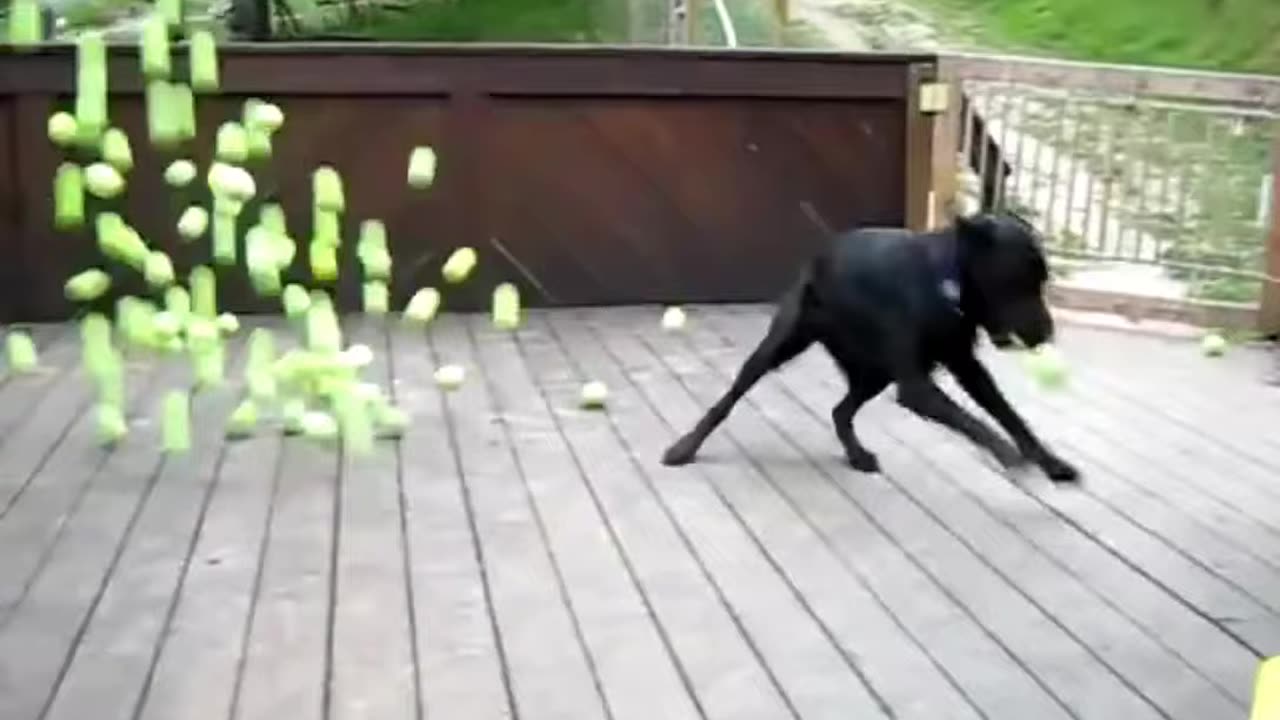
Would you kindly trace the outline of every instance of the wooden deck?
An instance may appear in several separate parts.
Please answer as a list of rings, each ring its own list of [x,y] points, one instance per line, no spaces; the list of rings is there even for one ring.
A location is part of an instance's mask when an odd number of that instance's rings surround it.
[[[1008,391],[1047,438],[1087,473],[1082,489],[1054,489],[1038,477],[1012,484],[966,445],[908,415],[883,396],[860,416],[859,429],[887,468],[885,476],[861,476],[843,466],[828,420],[840,383],[829,361],[814,351],[759,386],[688,469],[665,469],[655,458],[723,388],[767,321],[760,307],[694,309],[686,334],[663,334],[654,308],[536,313],[515,336],[491,331],[484,317],[443,316],[428,334],[361,324],[349,334],[379,351],[374,370],[416,419],[405,440],[357,458],[273,433],[229,444],[220,433],[235,387],[198,397],[196,447],[187,457],[162,458],[154,416],[160,393],[186,379],[183,365],[134,368],[128,391],[139,415],[128,442],[110,454],[96,448],[74,331],[39,328],[47,374],[0,380],[0,718],[7,720],[563,719],[988,718],[1244,719],[1257,658],[1280,652],[1280,390],[1261,383],[1266,357],[1245,349],[1211,361],[1187,343],[1068,326],[1062,341],[1076,368],[1071,391],[1051,395],[1032,388],[1009,358],[993,359]],[[575,409],[582,380],[601,379],[613,390],[607,414]],[[432,368],[446,361],[471,368],[463,389],[445,396],[431,383]]]

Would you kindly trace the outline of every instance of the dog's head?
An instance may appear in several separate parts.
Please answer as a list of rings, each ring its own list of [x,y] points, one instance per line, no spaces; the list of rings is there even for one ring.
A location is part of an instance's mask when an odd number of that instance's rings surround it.
[[[1045,299],[1045,290],[1049,278],[1048,267],[1039,235],[1030,224],[1016,215],[978,215],[959,219],[956,226],[964,268],[966,301],[977,320],[997,347],[1007,348],[1017,342],[1029,349],[1051,341],[1054,335],[1054,324]]]

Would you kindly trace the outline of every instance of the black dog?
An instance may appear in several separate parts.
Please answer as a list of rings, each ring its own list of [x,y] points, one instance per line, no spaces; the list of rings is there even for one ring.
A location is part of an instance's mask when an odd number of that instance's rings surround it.
[[[859,442],[853,430],[853,418],[860,407],[893,383],[898,387],[898,403],[919,415],[953,429],[990,452],[1007,469],[1035,463],[1055,482],[1077,480],[1077,470],[1047,449],[1010,405],[974,352],[979,329],[984,329],[997,347],[1009,348],[1016,340],[1031,348],[1053,339],[1054,325],[1043,296],[1049,272],[1039,239],[1032,226],[1014,216],[982,215],[959,219],[952,228],[926,233],[884,228],[862,228],[835,236],[829,248],[811,261],[797,284],[782,299],[765,337],[743,366],[729,389],[690,432],[668,449],[662,461],[669,466],[690,463],[707,437],[756,382],[815,343],[825,347],[845,375],[849,391],[831,412],[836,434],[852,467],[865,472],[878,472],[878,459]],[[1014,446],[953,401],[932,381],[931,372],[939,365],[948,370],[971,397],[1001,425],[1014,442]]]

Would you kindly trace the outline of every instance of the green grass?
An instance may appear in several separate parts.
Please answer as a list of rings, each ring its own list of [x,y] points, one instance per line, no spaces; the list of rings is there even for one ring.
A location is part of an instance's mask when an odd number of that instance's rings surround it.
[[[968,42],[1026,52],[1048,53],[1083,60],[1205,68],[1221,70],[1280,73],[1280,3],[1275,0],[913,0],[936,11],[949,27],[959,30]]]
[[[343,19],[319,23],[321,28],[306,20],[307,30],[322,29],[329,32],[357,33],[375,40],[397,41],[578,43],[604,43],[624,41],[627,35],[626,0],[416,0],[403,9],[378,11],[353,20]]]

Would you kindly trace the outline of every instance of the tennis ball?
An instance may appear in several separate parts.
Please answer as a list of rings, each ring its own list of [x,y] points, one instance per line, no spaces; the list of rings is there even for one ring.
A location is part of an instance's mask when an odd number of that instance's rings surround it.
[[[298,318],[304,316],[310,308],[311,299],[305,288],[296,284],[290,284],[284,288],[282,296],[283,305],[286,316],[290,318]]]
[[[8,42],[17,47],[26,47],[40,43],[44,38],[43,18],[40,6],[35,0],[12,0],[9,10]]]
[[[300,399],[294,398],[286,401],[282,407],[281,414],[285,431],[288,434],[300,434],[303,430],[303,420],[307,412],[306,403]]]
[[[235,264],[237,256],[236,220],[234,216],[229,216],[222,213],[215,212],[212,225],[212,233],[213,259],[215,264],[227,266]]]
[[[282,127],[285,119],[283,111],[275,104],[255,99],[246,102],[244,114],[246,126],[255,126],[271,132],[278,130]]]
[[[160,14],[167,25],[171,27],[176,27],[180,25],[183,17],[182,8],[182,0],[157,0],[156,5]]]
[[[78,140],[85,142],[95,142],[107,125],[107,69],[105,36],[100,30],[83,32],[77,39],[77,88],[75,106]]]
[[[310,265],[314,279],[319,282],[328,283],[336,280],[338,273],[337,249],[332,245],[313,241],[309,247]]]
[[[197,132],[197,128],[194,93],[191,86],[184,84],[169,84],[168,100],[178,138],[184,140],[195,140]]]
[[[597,381],[591,381],[583,384],[580,395],[580,405],[585,408],[596,409],[603,407],[608,397],[608,391],[606,386],[603,382]]]
[[[251,126],[246,129],[246,138],[247,158],[255,160],[259,160],[271,157],[272,153],[272,141],[270,133],[264,128],[257,126]]]
[[[354,344],[341,352],[340,359],[344,366],[352,368],[364,368],[368,366],[373,362],[374,358],[373,352],[369,346],[362,344]]]
[[[101,297],[110,289],[112,282],[111,276],[97,268],[84,271],[70,278],[65,284],[64,291],[67,299],[76,302],[91,302]]]
[[[338,213],[316,206],[313,211],[313,223],[312,242],[337,247],[341,244],[341,225]]]
[[[166,289],[164,297],[166,310],[174,315],[182,324],[186,324],[190,318],[192,304],[191,297],[186,289],[178,285],[172,285]]]
[[[404,410],[390,405],[381,405],[375,409],[374,419],[378,434],[384,437],[398,438],[404,434],[410,424],[410,417]]]
[[[661,324],[663,329],[669,331],[677,331],[684,328],[687,320],[686,313],[679,307],[668,307],[663,315]]]
[[[465,379],[465,370],[462,366],[456,365],[444,365],[437,369],[434,374],[434,378],[438,386],[446,390],[454,390],[461,386]]]
[[[425,288],[420,290],[412,296],[404,311],[404,318],[411,322],[422,324],[430,322],[436,314],[441,304],[441,295],[435,288]]]
[[[165,397],[163,407],[163,425],[162,430],[164,451],[174,453],[182,453],[191,449],[191,433],[190,400],[188,393],[180,391],[171,391]]]
[[[98,439],[101,445],[110,446],[117,444],[128,435],[128,427],[122,409],[112,404],[103,403],[98,406],[95,413]]]
[[[339,427],[337,422],[331,414],[321,411],[307,411],[301,416],[299,425],[301,432],[305,437],[316,440],[327,441],[337,438],[339,434]]]
[[[112,127],[106,130],[101,137],[100,150],[103,160],[122,173],[130,171],[134,165],[133,157],[127,135],[121,129]]]
[[[437,162],[436,155],[432,147],[422,146],[414,149],[411,153],[408,168],[408,183],[410,187],[417,189],[426,189],[433,184],[436,172]]]
[[[288,235],[287,220],[283,207],[277,203],[263,203],[259,210],[259,224],[265,228],[279,235]]]
[[[216,323],[217,328],[221,333],[229,335],[238,332],[241,326],[238,317],[232,313],[223,313],[217,316]]]
[[[142,74],[149,79],[167,79],[171,71],[171,64],[169,40],[169,27],[165,17],[159,13],[153,13],[143,21],[139,38]]]
[[[215,36],[208,30],[202,29],[192,32],[189,38],[190,68],[191,87],[197,92],[208,93],[217,91],[219,87],[219,67]]]
[[[30,335],[22,331],[10,331],[6,338],[6,352],[10,371],[20,374],[33,372],[38,366],[38,357],[36,347]]]
[[[193,314],[208,320],[217,316],[216,302],[216,276],[213,270],[206,266],[197,266],[191,270],[189,277],[191,289]]]
[[[208,186],[216,194],[242,202],[249,200],[256,194],[256,184],[252,175],[244,168],[224,162],[214,162],[210,167],[207,177]]]
[[[163,148],[173,148],[182,138],[182,130],[179,116],[180,110],[175,103],[176,96],[171,85],[163,80],[155,80],[147,83],[145,90],[145,100],[148,131],[148,135],[153,145]]]
[[[51,142],[60,147],[67,147],[75,141],[78,135],[78,125],[74,116],[64,111],[60,111],[51,115],[47,122],[47,133]]]
[[[1229,346],[1226,340],[1222,335],[1215,332],[1207,333],[1202,339],[1201,344],[1202,351],[1206,356],[1213,357],[1217,357],[1223,355]]]
[[[222,124],[218,129],[216,136],[216,157],[221,161],[227,163],[241,163],[248,159],[249,155],[247,134],[245,128],[240,123],[228,121]]]
[[[90,193],[101,199],[111,199],[117,197],[125,190],[125,180],[115,166],[104,162],[98,162],[90,165],[85,169],[84,174],[85,183]]]
[[[515,330],[520,324],[520,299],[518,290],[513,283],[502,283],[494,289],[492,303],[492,321],[495,327],[502,330]]]
[[[342,182],[341,178],[336,169],[327,165],[322,165],[313,172],[313,201],[316,208],[340,214],[345,208],[345,201]]]
[[[251,436],[256,428],[258,421],[258,408],[252,399],[244,399],[231,413],[227,421],[227,435],[234,438],[242,438]]]
[[[442,275],[447,282],[455,284],[463,281],[470,275],[477,262],[477,255],[474,249],[467,246],[454,251],[442,266]]]
[[[389,291],[385,283],[378,281],[364,282],[363,289],[363,303],[364,309],[367,314],[379,316],[387,314],[389,307]]]
[[[1049,344],[1045,344],[1024,353],[1024,364],[1028,372],[1039,385],[1046,388],[1058,388],[1065,384],[1067,377],[1067,365],[1055,347]]]
[[[168,165],[164,173],[164,179],[166,183],[175,188],[187,186],[195,179],[198,173],[196,165],[192,161],[184,159],[180,159],[172,162]]]
[[[148,284],[157,288],[163,288],[172,284],[175,280],[175,274],[172,262],[168,255],[159,251],[153,251],[147,257],[144,270],[145,279]]]
[[[71,230],[81,228],[85,221],[85,202],[84,175],[80,167],[72,163],[63,163],[56,170],[54,184],[54,227],[59,230]]]
[[[209,223],[209,214],[204,208],[194,205],[185,209],[178,221],[177,228],[181,237],[189,241],[198,239],[207,231]]]

